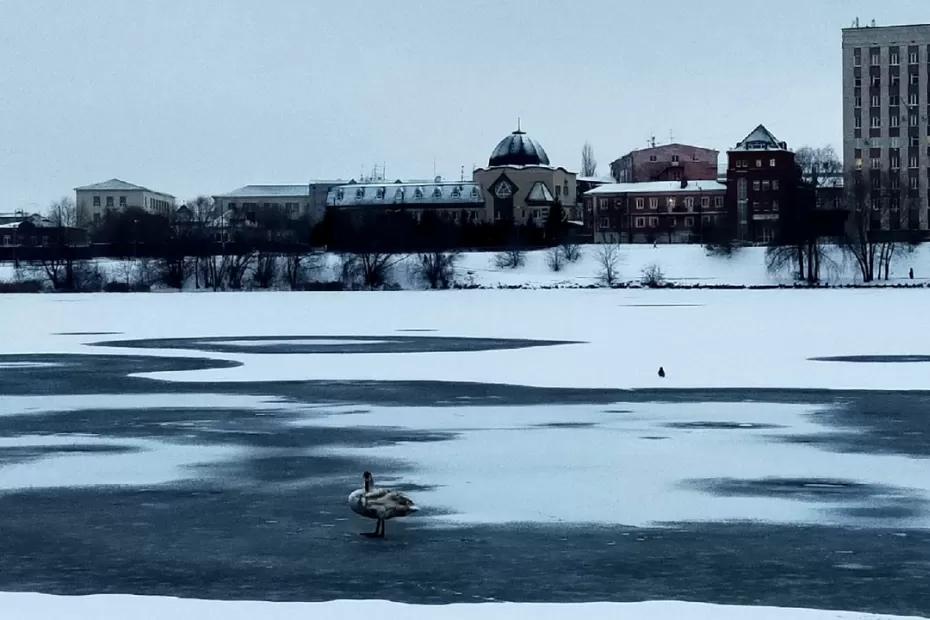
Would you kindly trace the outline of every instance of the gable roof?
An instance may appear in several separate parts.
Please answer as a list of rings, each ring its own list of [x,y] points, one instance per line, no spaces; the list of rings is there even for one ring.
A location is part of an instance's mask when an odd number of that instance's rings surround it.
[[[116,178],[114,178],[103,182],[74,188],[77,191],[86,191],[84,190],[95,191],[113,190],[120,191],[146,191],[163,194],[167,196],[172,196],[163,192],[154,192],[147,187],[141,186],[126,182]]]
[[[764,125],[760,124],[754,130],[735,146],[734,150],[750,151],[771,150],[787,150],[786,144],[778,140]]]

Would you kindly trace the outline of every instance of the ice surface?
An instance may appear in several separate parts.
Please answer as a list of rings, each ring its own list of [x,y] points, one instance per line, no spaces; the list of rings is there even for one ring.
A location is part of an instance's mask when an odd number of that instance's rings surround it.
[[[324,618],[328,620],[356,620],[360,618],[391,618],[395,620],[544,620],[580,619],[589,620],[905,620],[904,616],[876,615],[864,613],[767,607],[731,606],[671,601],[566,604],[518,603],[456,604],[438,606],[412,605],[376,600],[335,601],[312,603],[238,601],[216,601],[122,595],[100,595],[77,597],[66,597],[28,593],[0,593],[0,606],[9,617],[19,620],[122,620],[126,618],[145,620],[171,620],[193,618],[205,620],[304,620],[308,618]]]

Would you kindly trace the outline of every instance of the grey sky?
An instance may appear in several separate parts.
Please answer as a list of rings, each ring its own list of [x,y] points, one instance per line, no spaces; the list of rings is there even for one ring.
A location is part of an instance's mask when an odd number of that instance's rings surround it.
[[[928,0],[718,0],[714,1],[528,0],[389,1],[313,0],[130,0],[0,0],[0,210],[41,209],[76,186],[117,177],[187,198],[226,191],[247,183],[303,182],[311,178],[351,178],[385,161],[388,177],[427,178],[436,172],[454,178],[485,162],[494,146],[522,116],[524,129],[545,146],[552,163],[577,170],[583,141],[591,140],[603,174],[609,161],[654,135],[663,143],[672,131],[676,140],[725,150],[761,122],[790,145],[840,143],[840,31],[856,16],[882,24],[928,22]]]

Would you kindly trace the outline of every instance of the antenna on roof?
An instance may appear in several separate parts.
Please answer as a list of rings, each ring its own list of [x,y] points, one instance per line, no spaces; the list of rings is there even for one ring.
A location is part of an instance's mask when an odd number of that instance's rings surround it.
[[[464,180],[464,165],[461,165],[460,172],[460,181],[463,182]]]
[[[674,142],[674,134],[672,129],[670,129],[669,132],[669,142],[670,144]]]
[[[656,144],[656,140],[655,136],[651,136],[647,141],[647,143],[651,148],[655,148]]]
[[[859,28],[860,26],[860,21],[858,16],[853,20],[852,25],[852,27],[855,28]]]

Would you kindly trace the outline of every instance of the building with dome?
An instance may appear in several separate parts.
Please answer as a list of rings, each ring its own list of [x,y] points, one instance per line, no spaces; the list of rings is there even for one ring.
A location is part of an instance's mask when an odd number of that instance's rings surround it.
[[[491,222],[511,222],[518,225],[534,223],[540,226],[547,221],[551,207],[555,205],[562,207],[564,213],[570,213],[576,204],[576,175],[562,167],[553,167],[543,147],[519,128],[501,140],[491,154],[487,167],[476,168],[473,173],[473,179],[480,187],[485,198],[485,220]]]

